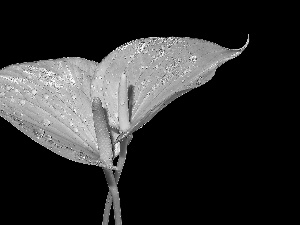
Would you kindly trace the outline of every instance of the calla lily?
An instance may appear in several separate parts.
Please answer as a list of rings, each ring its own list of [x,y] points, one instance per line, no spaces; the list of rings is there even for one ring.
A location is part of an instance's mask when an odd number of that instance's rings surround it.
[[[231,50],[211,43],[185,38],[148,38],[130,42],[114,51],[99,64],[80,59],[70,59],[70,58],[32,63],[15,64],[2,69],[0,73],[0,115],[23,133],[38,143],[57,154],[73,161],[103,167],[108,185],[110,190],[104,214],[103,224],[107,224],[112,201],[114,204],[116,224],[121,224],[120,205],[117,186],[124,163],[128,145],[132,138],[132,134],[148,122],[161,110],[174,100],[191,90],[200,86],[210,80],[219,66],[241,54],[248,44],[248,42],[241,49]],[[119,156],[119,160],[116,166],[113,160]]]

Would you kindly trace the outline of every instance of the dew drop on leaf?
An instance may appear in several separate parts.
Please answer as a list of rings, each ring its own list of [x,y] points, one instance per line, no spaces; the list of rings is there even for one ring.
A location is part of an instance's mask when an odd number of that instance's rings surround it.
[[[44,127],[45,126],[49,126],[51,123],[48,119],[44,119],[43,122]]]
[[[37,90],[33,89],[31,93],[33,94],[31,95],[36,95],[37,94]]]

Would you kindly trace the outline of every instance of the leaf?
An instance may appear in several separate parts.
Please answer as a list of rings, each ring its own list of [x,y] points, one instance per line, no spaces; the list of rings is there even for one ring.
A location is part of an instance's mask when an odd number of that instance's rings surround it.
[[[1,100],[0,98],[2,116],[30,138],[58,154],[75,161],[79,161],[85,163],[91,163],[95,164],[99,159],[99,153],[97,147],[92,116],[91,105],[88,99],[81,90],[81,87],[77,85],[73,77],[65,71],[64,72],[53,69],[55,68],[50,69],[49,65],[44,63],[43,65],[20,65],[11,67],[6,69],[1,72],[0,82],[1,86]]]
[[[122,46],[115,50],[100,65],[81,59],[69,59],[12,65],[0,71],[0,115],[23,133],[38,143],[61,156],[78,162],[103,166],[112,166],[113,150],[117,146],[111,145],[125,136],[137,130],[154,117],[161,110],[178,97],[203,84],[211,79],[219,66],[242,53],[248,43],[242,49],[230,50],[207,42],[185,38],[149,38],[133,41]],[[119,131],[118,94],[121,74],[125,74],[127,80],[130,129],[124,135]]]

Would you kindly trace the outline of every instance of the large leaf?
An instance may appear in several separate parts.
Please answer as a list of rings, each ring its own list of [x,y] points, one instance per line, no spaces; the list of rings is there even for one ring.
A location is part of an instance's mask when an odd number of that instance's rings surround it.
[[[0,115],[30,138],[54,152],[64,157],[78,162],[101,165],[111,165],[112,153],[114,146],[110,144],[119,140],[124,136],[135,131],[149,121],[161,110],[178,97],[210,80],[218,66],[240,54],[244,48],[237,50],[230,50],[204,41],[178,38],[148,38],[134,41],[124,45],[114,51],[99,64],[94,63],[80,59],[69,59],[31,63],[26,63],[10,66],[0,71]],[[126,134],[120,134],[119,127],[118,98],[121,73],[126,74],[128,91],[130,128]],[[98,106],[92,109],[93,102],[96,98]]]

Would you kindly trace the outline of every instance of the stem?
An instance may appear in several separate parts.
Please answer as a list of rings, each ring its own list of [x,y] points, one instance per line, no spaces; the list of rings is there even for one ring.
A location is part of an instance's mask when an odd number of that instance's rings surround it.
[[[103,221],[103,225],[108,225],[110,211],[113,199],[113,197],[111,189],[110,190],[108,193],[108,194],[105,207]],[[123,167],[125,160],[125,158],[119,158],[118,163],[118,168]],[[116,170],[115,175],[115,183],[117,184],[119,180],[121,172],[122,171],[117,172]],[[120,162],[122,165],[119,167]]]
[[[120,178],[121,173],[125,162],[127,150],[127,147],[132,138],[132,135],[130,135],[130,136],[121,141],[120,148],[120,152],[117,166],[118,170],[115,171],[115,184],[117,185]],[[109,215],[112,203],[113,197],[111,190],[108,193],[108,194],[105,207],[103,221],[103,225],[108,225],[109,219]],[[109,178],[109,182],[111,182],[110,180]]]
[[[113,186],[115,187],[110,187],[110,192],[112,196],[113,200],[114,207],[115,221],[115,225],[121,225],[122,223],[121,219],[121,215],[120,200],[118,191],[117,186]]]
[[[122,224],[121,219],[121,212],[119,195],[117,187],[113,173],[113,171],[109,169],[105,168],[103,169],[105,174],[105,175],[109,188],[110,194],[111,194],[114,205],[115,223],[115,225],[120,225]],[[103,225],[108,225],[109,219],[109,215],[111,204],[111,200],[112,199],[108,198],[106,204],[105,210],[104,212]]]
[[[119,157],[117,165],[118,170],[116,170],[115,175],[115,180],[116,184],[118,184],[122,170],[123,169],[126,158],[127,151],[127,147],[131,140],[133,136],[131,135],[129,135],[129,136],[123,139],[120,143],[120,150]]]
[[[101,224],[106,225],[108,225],[109,221],[110,210],[111,208],[112,200],[112,196],[110,192],[109,191],[107,198],[105,207],[103,219],[103,223]]]

